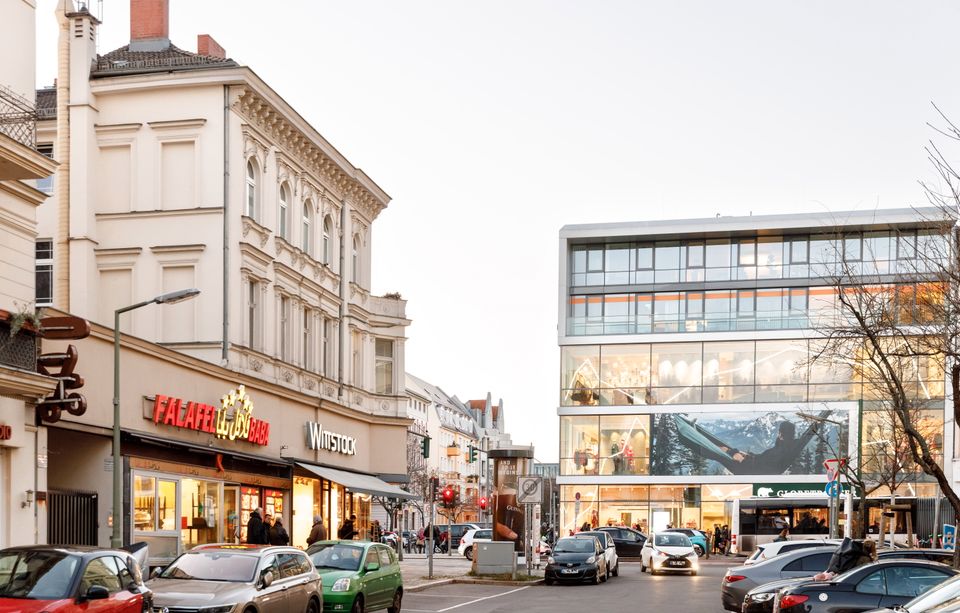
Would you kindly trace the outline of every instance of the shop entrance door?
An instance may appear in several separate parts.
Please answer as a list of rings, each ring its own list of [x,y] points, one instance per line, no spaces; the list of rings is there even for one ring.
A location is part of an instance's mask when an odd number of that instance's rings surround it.
[[[236,543],[240,543],[240,488],[238,484],[224,485],[223,520],[224,532],[220,542]]]

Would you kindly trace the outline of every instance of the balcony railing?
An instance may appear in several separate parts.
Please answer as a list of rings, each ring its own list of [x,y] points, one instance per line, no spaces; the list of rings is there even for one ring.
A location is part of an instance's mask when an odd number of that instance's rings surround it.
[[[0,85],[0,134],[3,134],[20,143],[31,148],[36,148],[36,131],[37,115],[34,105],[8,88]]]

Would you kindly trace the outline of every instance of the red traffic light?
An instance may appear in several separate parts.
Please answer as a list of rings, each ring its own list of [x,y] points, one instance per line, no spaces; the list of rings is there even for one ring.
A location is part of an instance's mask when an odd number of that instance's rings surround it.
[[[448,505],[453,504],[454,498],[454,492],[452,487],[448,485],[443,489],[442,494],[442,498],[444,503]]]
[[[478,502],[480,510],[486,510],[488,505],[488,501],[486,497],[480,497]]]

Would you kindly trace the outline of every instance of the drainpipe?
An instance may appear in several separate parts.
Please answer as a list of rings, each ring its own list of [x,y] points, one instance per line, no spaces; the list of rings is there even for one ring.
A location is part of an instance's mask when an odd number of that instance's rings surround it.
[[[70,106],[70,22],[61,7],[57,9],[56,14],[60,31],[58,43],[58,71],[56,83],[57,101],[56,129],[57,141],[55,157],[58,163],[56,186],[57,223],[54,257],[56,275],[54,290],[54,302],[62,311],[70,312],[70,243],[70,124],[69,120]]]
[[[346,198],[341,197],[341,214],[339,236],[340,305],[339,314],[340,315],[338,341],[338,398],[342,403],[344,392],[344,365],[346,357],[346,338],[348,331],[347,319],[348,313],[348,277],[346,267],[346,241],[345,230],[348,217]]]
[[[227,367],[229,360],[229,274],[230,270],[229,253],[229,225],[231,219],[229,215],[229,180],[230,176],[229,167],[229,86],[224,84],[223,89],[223,227],[223,257],[222,302],[222,343],[221,358],[222,366]]]

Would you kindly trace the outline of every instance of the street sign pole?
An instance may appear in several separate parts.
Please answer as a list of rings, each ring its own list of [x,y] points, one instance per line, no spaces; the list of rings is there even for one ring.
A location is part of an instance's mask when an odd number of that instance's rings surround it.
[[[427,504],[428,504],[429,529],[426,542],[427,546],[428,572],[428,578],[432,579],[433,575],[433,563],[434,543],[433,536],[435,525],[434,500],[430,499]]]

